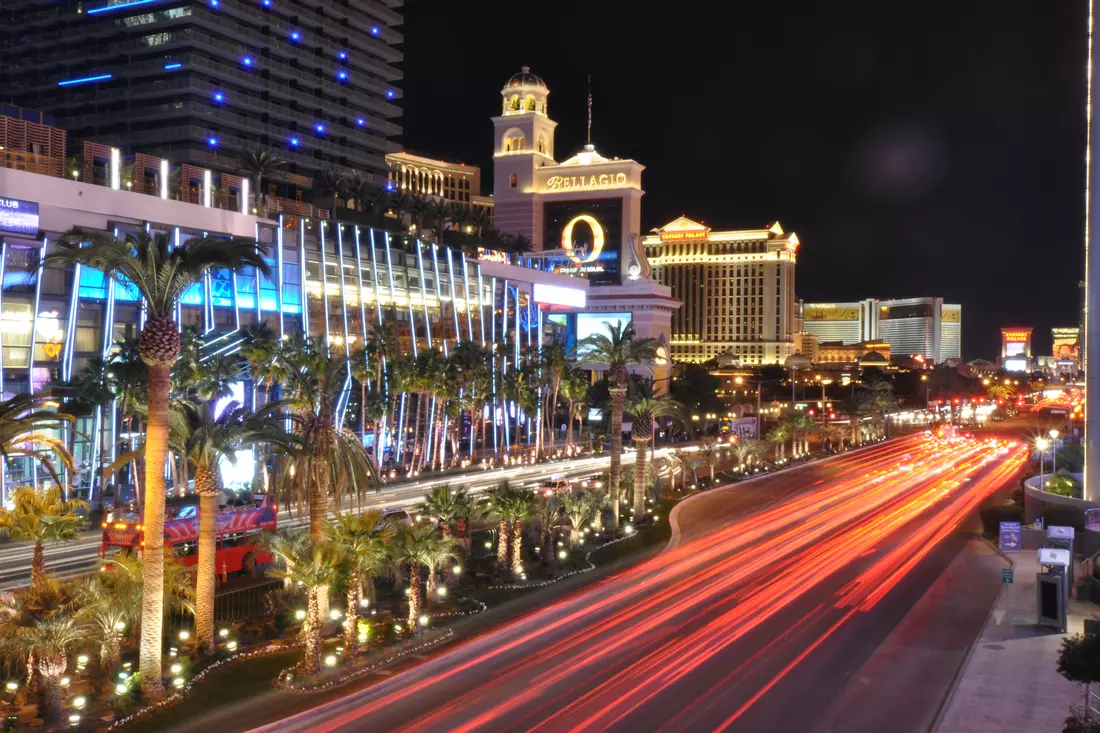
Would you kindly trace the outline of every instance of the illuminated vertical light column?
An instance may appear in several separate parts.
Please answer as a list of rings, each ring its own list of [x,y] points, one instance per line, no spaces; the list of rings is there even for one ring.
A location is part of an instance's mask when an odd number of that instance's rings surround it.
[[[496,321],[495,317],[496,299],[496,279],[494,275],[490,282],[490,309],[489,313],[490,323],[490,355],[492,367],[490,371],[492,396],[491,405],[491,422],[493,430],[494,454],[499,453],[499,443],[497,419],[497,413],[499,409],[496,370]],[[483,325],[484,323],[484,310],[483,312]]]
[[[284,335],[284,320],[282,291],[284,286],[283,263],[283,237],[284,225],[283,214],[278,215],[278,228],[276,234],[276,263],[277,269],[276,278],[276,307],[278,314],[278,335],[281,343]]]
[[[471,317],[468,266],[468,261],[464,253],[462,255],[463,292],[464,294],[465,308],[466,314],[468,339],[472,342],[474,339]]]
[[[508,279],[503,280],[501,315],[501,337],[504,343],[501,353],[501,372],[502,376],[508,373],[508,355],[506,351],[507,345],[507,318],[508,296]],[[502,424],[504,439],[504,446],[505,452],[509,452],[511,443],[509,409],[513,403],[506,401],[502,403]]]
[[[212,293],[211,276],[208,271],[203,277],[203,289],[204,293],[203,302],[203,325],[204,335],[213,330],[214,326],[214,320],[212,300]]]
[[[82,265],[77,262],[73,268],[73,282],[67,321],[64,348],[62,356],[62,379],[66,381],[71,380],[72,364],[76,326],[76,316],[78,305],[79,284]]]
[[[212,201],[212,194],[211,190],[212,186],[212,172],[209,170],[204,170],[203,177],[203,188],[202,205],[207,208],[211,207]]]
[[[247,177],[242,178],[241,189],[240,214],[249,214],[250,212],[248,205],[249,193],[249,179]]]
[[[262,312],[260,299],[261,291],[261,282],[262,274],[259,268],[254,268],[255,292],[255,308],[257,324],[262,323]],[[260,227],[258,222],[254,225],[255,253],[266,260],[266,253],[260,245]]]
[[[101,355],[102,359],[107,359],[112,347],[114,303],[114,278],[104,275],[107,289],[106,303],[104,309],[103,332]],[[113,398],[108,414],[101,419],[105,423],[110,419],[110,455],[112,462],[115,458],[118,435],[117,398]],[[99,458],[102,450],[102,446],[97,440],[96,458]],[[114,233],[117,238],[117,228]],[[95,465],[99,465],[98,460]]]
[[[410,327],[411,338],[414,354],[417,352],[417,330],[415,324],[415,316],[412,304],[412,294],[409,285],[410,280],[407,266],[406,253],[403,246],[400,251],[400,258],[402,271],[404,276],[405,290],[405,296]],[[419,249],[420,241],[418,238],[415,242],[415,246]]]
[[[177,298],[175,305],[175,318],[177,325],[177,330],[182,332],[182,307],[181,298]],[[173,243],[172,247],[177,248],[180,246],[180,229],[178,226],[173,228]]]
[[[456,296],[455,279],[452,254],[451,248],[446,248],[446,257],[449,285],[449,289],[454,326],[456,343],[461,341],[461,330],[459,324]]]
[[[305,252],[305,220],[300,217],[298,229],[299,231],[299,243],[298,247],[299,259],[299,282],[301,309],[302,330],[304,339],[308,340],[310,337],[308,303],[306,259]]]
[[[41,283],[44,272],[44,260],[47,254],[48,239],[44,237],[36,274],[33,307],[28,366],[28,392],[34,394],[33,374],[40,304]],[[37,486],[37,478],[35,478],[35,486]],[[36,464],[32,460],[32,467]]]
[[[7,244],[0,239],[0,314],[2,314],[3,298],[3,284],[6,266],[7,250]],[[6,481],[6,461],[0,459],[0,502],[7,503]],[[4,361],[3,338],[0,334],[0,400],[4,400],[4,393],[3,368]]]
[[[350,397],[351,390],[352,372],[350,359],[351,343],[348,331],[348,318],[347,313],[348,305],[347,292],[345,282],[344,252],[342,238],[343,224],[336,223],[337,239],[337,264],[340,288],[344,346],[344,356],[346,371],[344,386],[337,401],[336,427],[340,428],[343,423]]]
[[[1093,223],[1100,221],[1100,196],[1093,195],[1100,190],[1100,167],[1091,163],[1091,140],[1100,138],[1100,115],[1095,115],[1091,105],[1097,91],[1092,59],[1094,19],[1093,4],[1090,0],[1088,20],[1088,53],[1087,70],[1088,92],[1086,108],[1087,122],[1086,161],[1086,215],[1085,219],[1086,247],[1086,299],[1085,370],[1086,374],[1084,499],[1091,501],[1100,501],[1100,369],[1093,370],[1090,363],[1100,351],[1100,258],[1100,242],[1095,241]]]
[[[165,199],[169,199],[169,186],[168,182],[169,174],[169,162],[165,159],[160,160],[160,170],[159,193],[160,198]]]
[[[433,347],[433,342],[426,284],[425,272],[423,265],[423,248],[418,241],[417,254],[417,263],[420,281],[420,287],[422,302],[422,308],[425,325],[426,337],[426,342],[429,349]]]
[[[323,310],[325,349],[326,356],[331,356],[331,340],[329,328],[329,311],[328,302],[326,244],[326,221],[320,221],[320,264],[321,297]]]
[[[356,279],[358,286],[358,300],[360,312],[361,328],[364,351],[367,347],[368,335],[366,308],[365,304],[366,294],[362,275],[363,263],[361,252],[360,227],[355,224],[354,233],[355,239]]]
[[[120,190],[121,186],[121,158],[120,149],[111,147],[110,152],[110,156],[109,183],[111,189]]]
[[[369,259],[371,267],[371,276],[377,324],[382,325],[382,318],[377,269],[377,255],[375,243],[375,231],[372,227],[369,231]],[[387,408],[383,413],[379,434],[379,444],[376,448],[377,459],[380,464],[384,453],[384,448],[387,443],[387,433],[389,413],[389,384],[384,382],[383,386],[387,401]],[[383,374],[387,372],[388,366],[383,356]],[[398,454],[395,447],[395,456]]]
[[[396,322],[396,295],[394,283],[390,236],[390,232],[384,232],[383,238],[385,250],[391,307]],[[396,426],[398,460],[403,453],[405,445],[407,392],[402,392],[400,402],[399,419]],[[412,348],[414,357],[417,355],[415,337],[412,340]]]

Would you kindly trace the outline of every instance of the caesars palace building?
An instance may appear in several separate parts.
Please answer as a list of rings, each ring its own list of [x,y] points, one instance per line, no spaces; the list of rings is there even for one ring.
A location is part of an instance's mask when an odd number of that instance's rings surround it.
[[[74,375],[89,358],[107,356],[116,340],[139,333],[142,320],[141,300],[125,283],[108,281],[100,272],[82,266],[41,266],[56,237],[78,226],[124,234],[141,230],[166,233],[174,242],[204,234],[252,237],[272,268],[271,278],[252,273],[215,272],[183,295],[177,316],[180,324],[202,327],[211,353],[229,353],[241,346],[247,326],[262,321],[279,334],[303,333],[328,346],[333,355],[347,354],[363,343],[373,322],[394,324],[403,353],[470,340],[483,344],[509,343],[513,353],[499,353],[501,370],[518,367],[522,348],[556,337],[571,346],[610,323],[633,323],[640,335],[661,341],[657,362],[644,368],[661,386],[668,378],[672,318],[680,305],[668,286],[654,282],[639,239],[642,166],[634,161],[603,158],[591,147],[560,163],[554,162],[554,122],[547,117],[547,86],[526,69],[505,84],[501,116],[495,117],[494,179],[497,228],[534,239],[537,255],[523,258],[488,251],[478,257],[403,233],[332,218],[320,210],[259,216],[245,179],[183,164],[183,178],[197,186],[169,192],[168,161],[138,156],[134,185],[121,185],[126,161],[116,147],[99,151],[106,167],[102,176],[69,179],[62,170],[33,172],[0,166],[0,395],[37,391]],[[103,408],[77,424],[76,458],[90,466],[113,457],[119,444],[121,417],[117,405]],[[508,444],[506,431],[525,418],[515,405],[495,402],[491,413],[493,441],[502,448]],[[142,181],[141,169],[162,173]]]

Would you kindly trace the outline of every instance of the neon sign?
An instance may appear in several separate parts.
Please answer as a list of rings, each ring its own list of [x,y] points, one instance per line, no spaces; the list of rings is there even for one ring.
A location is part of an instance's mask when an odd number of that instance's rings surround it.
[[[0,231],[10,232],[32,236],[37,236],[39,228],[39,207],[37,203],[24,201],[10,198],[0,197]]]
[[[586,176],[551,176],[546,183],[546,189],[550,191],[582,189],[590,189],[623,186],[627,184],[627,173],[619,173],[594,175]]]
[[[667,241],[694,241],[707,239],[708,235],[708,230],[705,229],[701,230],[669,231],[660,233],[660,239],[662,242]]]
[[[580,214],[571,219],[563,229],[561,240],[563,250],[570,260],[578,265],[585,265],[596,261],[602,252],[605,240],[605,233],[601,224],[593,216],[586,214]],[[574,226],[578,223],[585,223],[590,227],[593,239],[591,249],[583,248],[578,253],[574,247],[573,232]]]

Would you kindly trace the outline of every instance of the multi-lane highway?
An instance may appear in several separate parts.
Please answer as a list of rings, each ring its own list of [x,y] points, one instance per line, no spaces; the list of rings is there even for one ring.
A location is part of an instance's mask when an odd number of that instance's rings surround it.
[[[363,505],[380,508],[405,507],[419,502],[432,487],[441,484],[467,488],[475,495],[505,479],[522,485],[535,484],[548,477],[580,478],[605,469],[610,459],[606,455],[490,469],[440,477],[427,477],[411,481],[388,483],[377,493],[364,497]],[[47,570],[63,578],[87,573],[95,568],[101,541],[98,533],[90,533],[78,541],[46,547]],[[33,546],[27,543],[0,544],[0,592],[29,584]],[[304,524],[300,519],[290,517],[280,510],[279,521],[281,527],[295,527]],[[625,466],[633,463],[633,452],[627,452],[622,459]],[[661,448],[657,455],[663,455],[670,448]]]
[[[942,442],[928,436],[912,436],[812,466],[702,495],[683,503],[674,517],[680,527],[669,550],[638,566],[332,702],[257,729],[259,733],[282,731],[604,731],[809,731],[819,723],[830,691],[850,673],[845,646],[873,627],[876,611],[992,491],[1006,483],[1023,465],[1027,449],[1015,443],[965,440]],[[831,666],[807,680],[802,669],[823,662]]]

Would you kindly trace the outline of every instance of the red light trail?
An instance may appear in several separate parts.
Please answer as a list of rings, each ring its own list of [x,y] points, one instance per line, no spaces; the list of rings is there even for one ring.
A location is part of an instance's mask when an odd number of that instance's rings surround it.
[[[1000,442],[914,436],[836,459],[813,471],[826,477],[806,484],[805,477],[767,480],[793,484],[762,507],[590,588],[482,635],[379,684],[260,730],[358,730],[365,724],[378,729],[410,731],[471,731],[736,730],[739,719],[854,617],[870,612],[991,493],[1018,472],[1026,459],[1026,446]],[[721,492],[693,500],[722,502]]]

